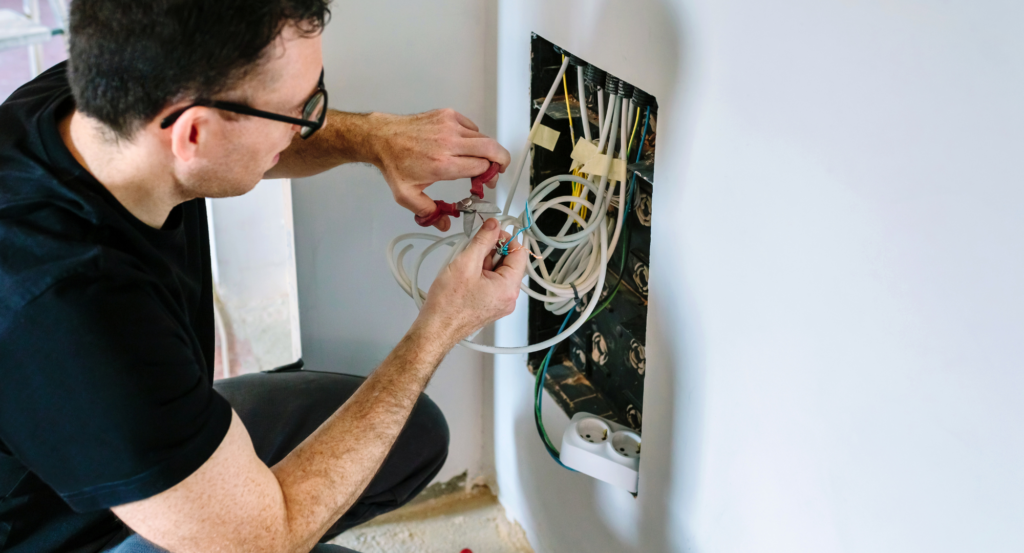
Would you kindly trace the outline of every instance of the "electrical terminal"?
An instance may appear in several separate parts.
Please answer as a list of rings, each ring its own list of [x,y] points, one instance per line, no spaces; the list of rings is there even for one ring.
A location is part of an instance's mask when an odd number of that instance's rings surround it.
[[[635,87],[633,91],[632,98],[634,105],[643,108],[656,106],[653,96],[639,88]]]
[[[604,87],[606,72],[598,68],[592,64],[587,64],[584,74],[584,78],[587,83],[596,88],[600,88]]]
[[[606,74],[604,89],[607,93],[615,95],[621,97],[619,89],[619,84],[620,80],[616,77],[610,74]]]
[[[628,99],[632,99],[635,89],[633,85],[625,81],[620,79],[618,89],[617,95],[624,98]]]

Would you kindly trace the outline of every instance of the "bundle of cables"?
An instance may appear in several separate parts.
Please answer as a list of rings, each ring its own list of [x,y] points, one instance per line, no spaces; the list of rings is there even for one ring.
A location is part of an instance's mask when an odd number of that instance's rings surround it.
[[[615,250],[621,238],[633,186],[622,182],[617,187],[608,181],[613,158],[619,145],[618,158],[625,164],[630,149],[627,135],[633,102],[618,90],[610,90],[608,113],[604,113],[604,92],[598,87],[598,125],[600,132],[596,153],[604,155],[602,175],[566,174],[554,176],[536,185],[529,195],[523,210],[517,217],[509,214],[520,178],[527,162],[533,138],[566,72],[570,59],[565,57],[534,122],[524,148],[512,168],[510,185],[503,211],[498,218],[501,229],[512,227],[514,237],[522,237],[523,245],[533,254],[527,268],[528,278],[544,289],[543,294],[532,289],[527,282],[521,283],[521,289],[531,297],[543,302],[545,309],[557,315],[568,313],[556,336],[538,343],[516,347],[499,347],[475,343],[471,338],[459,342],[462,346],[481,352],[496,354],[524,354],[551,348],[537,374],[535,411],[538,428],[550,453],[558,461],[558,454],[545,433],[540,418],[540,396],[544,375],[555,345],[566,339],[584,324],[598,311],[598,300],[588,302],[577,320],[566,328],[582,297],[596,290],[595,300],[604,288],[609,252]],[[420,269],[425,259],[444,246],[450,247],[444,266],[468,246],[470,239],[462,233],[444,236],[421,233],[399,235],[389,243],[387,251],[389,266],[398,284],[421,309],[427,293],[419,287]],[[566,219],[560,230],[554,235],[545,234],[534,222],[549,210],[565,213]],[[577,66],[585,139],[591,141],[583,79],[583,66]],[[563,182],[572,183],[578,194],[550,197]],[[427,246],[411,258],[411,265],[406,270],[406,259],[415,247],[414,242],[426,242]],[[607,214],[614,199],[619,207],[613,220]],[[498,247],[499,253],[506,253],[509,241]],[[548,262],[559,250],[560,254],[551,268]],[[635,120],[639,124],[639,107]]]

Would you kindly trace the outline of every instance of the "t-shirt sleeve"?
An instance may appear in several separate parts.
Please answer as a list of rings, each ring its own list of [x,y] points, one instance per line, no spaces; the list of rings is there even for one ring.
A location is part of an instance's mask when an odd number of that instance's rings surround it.
[[[231,407],[209,384],[194,336],[181,323],[183,315],[173,312],[173,301],[161,297],[162,289],[113,279],[82,278],[61,282],[20,309],[11,320],[0,322],[0,438],[12,453],[56,491],[78,512],[101,509],[151,497],[176,485],[198,469],[218,448],[231,422]]]

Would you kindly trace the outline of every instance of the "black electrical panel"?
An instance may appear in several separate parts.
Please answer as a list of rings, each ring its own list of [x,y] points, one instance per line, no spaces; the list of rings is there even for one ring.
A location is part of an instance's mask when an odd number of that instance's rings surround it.
[[[590,124],[592,136],[599,136],[597,120],[597,85],[607,94],[610,89],[634,102],[627,129],[633,143],[627,168],[627,181],[631,195],[629,213],[624,214],[623,239],[610,255],[604,288],[598,301],[604,304],[611,295],[611,301],[568,339],[556,346],[544,385],[568,416],[583,410],[642,431],[643,391],[648,304],[647,300],[656,136],[657,103],[653,96],[629,83],[629,75],[613,75],[534,34],[532,38],[531,121],[536,117],[565,56],[571,59],[564,81],[548,108],[542,123],[561,133],[553,151],[535,146],[532,151],[531,186],[568,171],[573,144],[583,134],[581,125]],[[537,343],[555,335],[566,316],[549,313],[540,301],[531,298],[529,313],[529,343]],[[549,212],[534,222],[546,233],[554,235],[565,221],[564,215]],[[589,121],[583,122],[576,66],[585,67]],[[532,373],[539,368],[546,354],[545,350],[530,355],[527,362]],[[571,194],[571,184],[563,182],[555,196]],[[613,201],[608,215],[614,218],[621,207]],[[593,298],[583,297],[578,312]],[[543,294],[544,289],[531,281],[533,289]]]

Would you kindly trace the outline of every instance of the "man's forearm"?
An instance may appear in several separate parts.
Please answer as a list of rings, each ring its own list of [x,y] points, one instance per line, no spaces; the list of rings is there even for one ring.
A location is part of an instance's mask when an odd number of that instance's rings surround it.
[[[400,434],[421,393],[446,353],[463,337],[513,311],[528,259],[522,247],[505,257],[500,266],[492,271],[489,262],[499,239],[509,240],[510,236],[500,231],[497,219],[485,221],[468,245],[437,275],[412,328],[380,366],[345,404],[276,466],[269,468],[261,461],[239,416],[233,412],[231,425],[217,449],[196,471],[174,486],[148,498],[112,507],[113,512],[135,531],[168,550],[193,553],[212,551],[308,552],[327,529],[351,507],[375,475]]]
[[[363,114],[349,113],[330,110],[323,127],[305,140],[296,133],[288,149],[282,152],[279,162],[265,174],[265,178],[299,178],[315,175],[345,163],[358,162],[377,164],[378,159],[373,138],[373,130],[379,125],[379,119],[385,115],[375,113]]]
[[[452,344],[425,331],[413,329],[347,402],[316,431],[272,469],[279,482],[284,495],[290,532],[295,538],[306,537],[310,548],[325,531],[351,507],[376,473],[404,426],[419,396]]]

